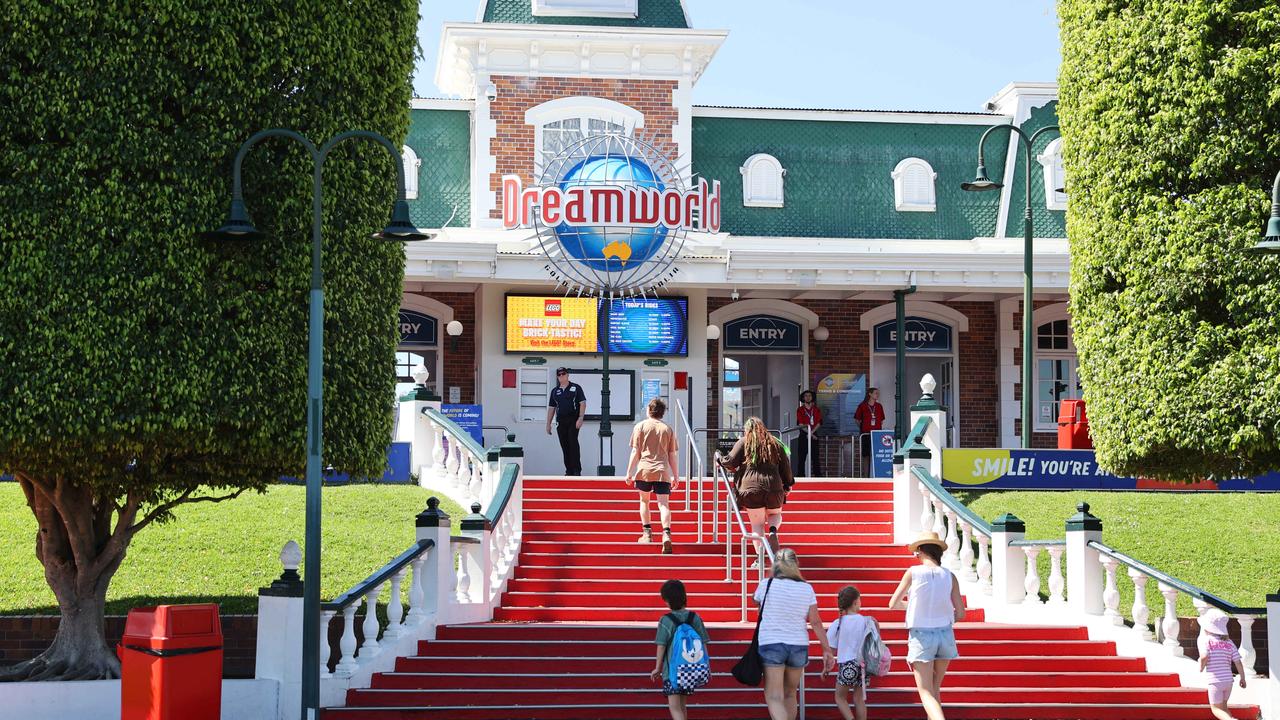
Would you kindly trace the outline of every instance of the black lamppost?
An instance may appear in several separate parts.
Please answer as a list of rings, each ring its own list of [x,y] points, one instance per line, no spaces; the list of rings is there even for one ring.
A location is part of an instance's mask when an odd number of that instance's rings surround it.
[[[1033,368],[1034,356],[1033,339],[1033,215],[1031,197],[1031,159],[1034,143],[1043,133],[1059,130],[1057,125],[1046,126],[1029,135],[1013,124],[993,126],[984,132],[979,142],[976,178],[971,182],[961,183],[961,189],[968,191],[988,191],[1002,188],[1004,184],[988,179],[984,161],[983,147],[988,135],[997,130],[1006,129],[1018,136],[1026,153],[1025,168],[1024,256],[1024,294],[1022,315],[1023,327],[1022,367],[1021,442],[1022,448],[1030,448],[1032,430]]]
[[[1264,254],[1280,254],[1280,172],[1278,172],[1273,183],[1271,215],[1267,224],[1264,237],[1250,249],[1252,252]]]
[[[404,171],[399,152],[391,142],[377,133],[355,130],[337,134],[319,148],[299,133],[285,129],[271,129],[257,132],[242,144],[235,158],[233,170],[233,194],[229,218],[223,227],[203,234],[208,239],[241,241],[260,238],[263,234],[251,224],[243,201],[241,175],[242,163],[249,150],[259,141],[269,137],[287,137],[305,146],[313,161],[312,267],[309,306],[308,393],[306,441],[307,445],[302,670],[302,720],[314,720],[318,714],[319,698],[320,595],[322,451],[323,303],[322,246],[321,235],[323,202],[322,173],[324,161],[335,146],[349,138],[367,139],[386,147],[397,169],[397,196],[389,226],[372,236],[393,241],[425,240],[433,236],[416,228],[410,220],[405,193]]]

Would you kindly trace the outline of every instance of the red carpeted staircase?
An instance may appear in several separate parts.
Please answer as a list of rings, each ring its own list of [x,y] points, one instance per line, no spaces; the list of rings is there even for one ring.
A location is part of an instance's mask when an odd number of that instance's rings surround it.
[[[518,568],[493,623],[441,628],[436,640],[421,643],[418,656],[399,658],[395,671],[374,676],[371,689],[350,690],[347,707],[326,709],[326,720],[527,720],[580,719],[657,720],[669,718],[665,700],[647,675],[654,663],[654,625],[666,609],[657,592],[668,577],[685,581],[692,607],[710,627],[713,682],[690,698],[690,718],[767,718],[761,690],[739,686],[727,673],[751,637],[752,625],[741,623],[740,579],[725,583],[724,544],[711,544],[709,522],[704,528],[704,543],[697,544],[693,512],[685,512],[682,493],[673,501],[675,552],[661,556],[659,544],[636,544],[639,526],[635,493],[615,478],[525,478],[523,545]],[[1146,672],[1143,659],[1118,657],[1113,643],[1089,640],[1086,628],[1001,625],[986,622],[978,609],[955,629],[962,658],[952,663],[942,694],[948,718],[1170,720],[1212,718],[1204,689],[1181,688],[1176,675]],[[892,675],[873,681],[868,698],[870,718],[924,718],[905,658],[906,633],[902,611],[885,610],[889,596],[912,558],[904,548],[891,544],[891,489],[889,480],[801,480],[784,511],[781,543],[797,550],[805,576],[816,588],[824,623],[835,619],[835,592],[848,583],[862,590],[864,611],[878,618],[895,657]],[[833,703],[832,681],[819,679],[820,654],[814,642],[804,691],[808,719],[839,718]],[[1236,717],[1257,718],[1257,708],[1239,708]]]

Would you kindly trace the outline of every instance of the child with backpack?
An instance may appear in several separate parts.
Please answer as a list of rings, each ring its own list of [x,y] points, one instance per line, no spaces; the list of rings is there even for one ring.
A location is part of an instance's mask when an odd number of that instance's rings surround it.
[[[846,586],[839,591],[837,598],[839,617],[827,630],[828,643],[836,654],[833,662],[824,666],[821,675],[824,680],[832,669],[837,669],[835,697],[837,707],[844,720],[866,720],[866,688],[868,684],[868,670],[863,653],[863,647],[872,627],[878,627],[874,618],[860,614],[860,592],[855,586]],[[852,695],[854,707],[851,711],[849,700]]]
[[[657,646],[655,667],[649,675],[655,683],[661,676],[663,683],[663,695],[667,697],[672,720],[687,720],[687,698],[696,689],[710,683],[710,665],[706,646],[709,640],[705,626],[697,614],[687,609],[687,591],[680,580],[669,579],[661,586],[660,595],[671,610],[659,620],[655,642]]]
[[[1234,684],[1232,666],[1239,672],[1241,689],[1247,686],[1246,672],[1238,649],[1228,636],[1229,617],[1219,609],[1212,608],[1198,618],[1202,631],[1197,640],[1200,668],[1208,681],[1208,693],[1211,710],[1215,718],[1230,720],[1232,716],[1227,706]]]

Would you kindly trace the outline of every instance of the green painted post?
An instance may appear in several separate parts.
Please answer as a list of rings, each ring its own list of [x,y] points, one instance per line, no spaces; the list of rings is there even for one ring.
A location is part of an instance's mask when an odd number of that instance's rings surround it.
[[[895,415],[894,434],[899,446],[903,444],[909,423],[906,419],[906,399],[903,389],[903,380],[905,373],[905,296],[916,292],[917,288],[913,281],[909,288],[894,290],[896,318],[895,329],[896,338],[895,357],[896,372],[895,387]]]
[[[611,476],[615,474],[615,467],[612,461],[612,439],[611,418],[609,361],[610,357],[609,332],[612,307],[612,291],[604,298],[605,310],[601,321],[600,338],[602,349],[601,415],[599,434],[600,442],[600,463],[597,468],[597,474],[603,476]]]

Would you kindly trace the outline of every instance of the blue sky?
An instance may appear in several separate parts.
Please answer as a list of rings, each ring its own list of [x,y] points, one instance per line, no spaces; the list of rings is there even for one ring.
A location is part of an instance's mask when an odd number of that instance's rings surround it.
[[[975,111],[1008,81],[1056,81],[1060,52],[1053,0],[990,0],[983,2],[948,0],[901,0],[894,2],[847,0],[685,0],[695,28],[728,30],[729,36],[695,88],[694,101],[699,104],[911,110]],[[442,21],[474,22],[480,0],[421,0],[419,37],[422,53],[414,78],[415,95],[427,97],[442,96],[433,79]]]

